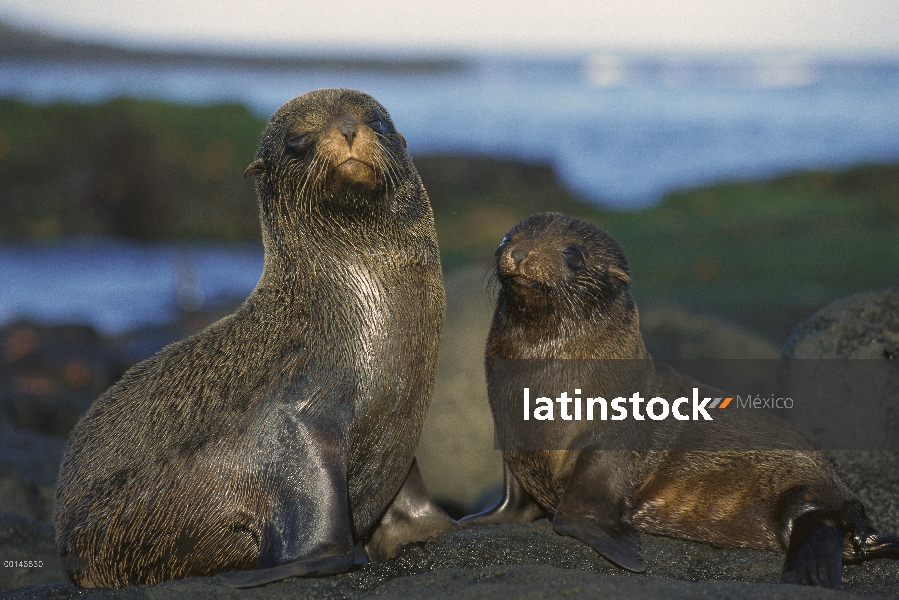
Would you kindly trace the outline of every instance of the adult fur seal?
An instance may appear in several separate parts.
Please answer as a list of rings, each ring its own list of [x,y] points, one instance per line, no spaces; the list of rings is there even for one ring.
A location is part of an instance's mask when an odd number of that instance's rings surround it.
[[[737,410],[714,415],[715,427],[703,431],[680,420],[657,422],[655,427],[643,427],[636,421],[558,421],[545,430],[548,440],[541,449],[504,448],[504,497],[494,509],[461,520],[463,527],[512,521],[529,521],[552,512],[555,530],[585,542],[614,564],[636,572],[643,571],[638,531],[702,541],[721,546],[786,551],[782,582],[838,587],[842,576],[842,560],[850,562],[879,557],[899,558],[899,537],[874,532],[866,523],[862,505],[841,482],[823,455],[781,420]],[[570,390],[569,370],[559,368],[556,359],[637,359],[630,361],[605,361],[614,364],[649,364],[649,370],[617,370],[622,382],[637,383],[646,397],[676,398],[695,386],[712,396],[714,391],[668,370],[653,368],[639,332],[638,311],[629,293],[630,275],[623,251],[607,233],[584,221],[558,214],[541,214],[527,219],[510,230],[496,252],[496,272],[501,285],[485,353],[489,400],[500,439],[513,440],[525,426],[521,414],[523,387],[536,384],[551,390]],[[620,383],[595,376],[579,385],[601,390]],[[516,370],[502,366],[513,361],[527,361],[527,368]],[[743,444],[759,446],[767,450],[730,450]]]
[[[87,559],[86,569],[69,573],[74,584],[113,587],[228,572],[223,581],[235,587],[248,587],[295,576],[343,572],[353,566],[355,542],[363,542],[371,560],[385,560],[406,543],[425,540],[457,525],[432,502],[424,489],[414,453],[433,387],[445,307],[442,276],[431,207],[422,183],[386,110],[368,95],[353,90],[327,89],[308,93],[285,104],[271,117],[248,173],[256,176],[265,251],[264,273],[254,291],[235,313],[133,367],[93,404],[74,430],[62,462],[57,491],[56,531],[60,555]]]

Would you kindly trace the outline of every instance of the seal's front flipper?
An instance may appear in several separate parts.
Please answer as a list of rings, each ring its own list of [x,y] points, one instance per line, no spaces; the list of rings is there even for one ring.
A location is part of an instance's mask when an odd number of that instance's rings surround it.
[[[570,518],[561,518],[557,516],[554,521],[554,528],[556,532],[573,537],[587,544],[606,559],[620,567],[635,572],[644,572],[645,568],[640,555],[640,538],[638,533],[632,526],[621,524],[613,526],[590,517]]]
[[[553,521],[555,531],[583,541],[609,561],[625,569],[636,572],[645,571],[640,552],[640,535],[631,523],[631,508],[628,502],[630,484],[629,453],[586,449],[580,452]]]
[[[372,562],[386,561],[397,555],[402,548],[411,544],[428,541],[447,530],[459,529],[459,525],[446,514],[430,497],[425,487],[417,463],[414,458],[409,473],[402,487],[379,521],[365,545],[365,553]]]
[[[797,517],[793,522],[790,539],[781,579],[782,583],[827,587],[835,589],[839,587],[842,579],[842,556],[844,548],[844,535],[842,526],[824,511],[814,510]]]
[[[339,440],[331,432],[337,430],[333,424],[320,422],[313,424],[290,421],[284,439],[295,442],[286,459],[276,465],[262,467],[261,486],[269,492],[267,513],[262,517],[259,529],[254,533],[260,542],[256,570],[226,573],[220,579],[225,585],[242,588],[266,584],[289,577],[333,574],[349,570],[354,565],[354,545],[350,524],[345,454]]]
[[[354,555],[334,554],[301,559],[279,566],[248,571],[242,571],[227,573],[219,576],[219,581],[230,587],[237,588],[246,588],[259,586],[279,581],[290,577],[309,576],[321,576],[342,573],[350,569],[353,564]]]
[[[494,507],[483,512],[465,517],[458,522],[464,528],[510,522],[531,522],[547,514],[518,481],[509,468],[508,464],[504,459],[503,466],[504,484],[503,495],[499,503]]]

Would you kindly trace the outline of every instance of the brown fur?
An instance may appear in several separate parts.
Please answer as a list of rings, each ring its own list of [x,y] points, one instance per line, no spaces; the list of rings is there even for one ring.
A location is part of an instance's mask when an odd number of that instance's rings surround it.
[[[716,427],[697,446],[696,429],[686,429],[677,421],[665,421],[664,432],[651,439],[649,449],[632,451],[592,450],[593,473],[610,473],[603,481],[604,495],[590,507],[590,491],[579,489],[576,480],[584,451],[575,447],[578,434],[603,425],[584,420],[563,422],[570,450],[504,450],[507,495],[516,501],[503,500],[495,509],[462,520],[463,526],[531,519],[536,515],[527,498],[546,511],[566,518],[563,531],[586,541],[597,537],[574,535],[581,529],[578,519],[597,510],[597,519],[607,518],[609,541],[632,549],[634,560],[639,539],[620,532],[632,527],[644,532],[696,540],[720,546],[788,550],[794,519],[815,509],[845,519],[844,523],[862,523],[865,510],[841,481],[821,452],[813,451],[808,442],[781,420],[729,410],[726,415],[715,415]],[[496,252],[496,273],[501,285],[486,349],[487,378],[495,424],[499,431],[513,432],[520,421],[521,381],[503,381],[496,372],[497,361],[512,359],[649,359],[640,334],[638,311],[629,293],[630,274],[623,252],[608,234],[588,223],[562,214],[535,215],[511,229]],[[695,384],[708,395],[715,392],[670,370],[653,370],[641,389],[646,398],[686,396]],[[845,531],[846,559],[857,558],[852,539],[854,532],[848,525]],[[626,551],[609,560],[642,571]],[[771,450],[732,450],[745,441]],[[621,499],[621,516],[610,516]],[[601,389],[605,382],[592,381],[586,385]],[[515,490],[515,479],[525,492]]]
[[[86,557],[88,569],[70,573],[76,585],[109,587],[153,583],[173,578],[277,566],[314,555],[336,556],[332,569],[350,568],[353,542],[367,540],[414,466],[414,453],[433,387],[444,312],[444,293],[432,213],[424,188],[386,110],[367,95],[349,90],[318,90],[287,103],[270,118],[256,159],[246,171],[256,175],[266,264],[257,288],[235,313],[133,367],[91,407],[74,430],[60,470],[56,510],[57,541],[61,555]]]

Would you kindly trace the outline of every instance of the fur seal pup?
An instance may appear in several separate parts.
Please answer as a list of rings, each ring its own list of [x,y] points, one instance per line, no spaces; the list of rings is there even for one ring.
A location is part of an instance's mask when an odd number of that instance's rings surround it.
[[[786,551],[782,582],[838,587],[842,576],[842,563],[880,557],[899,558],[899,537],[874,532],[866,523],[863,506],[842,483],[824,457],[783,421],[738,410],[713,418],[717,427],[703,432],[678,420],[657,421],[654,428],[637,428],[633,419],[618,422],[561,420],[542,430],[551,441],[538,448],[504,447],[504,495],[497,507],[461,520],[462,527],[513,521],[530,521],[552,512],[555,531],[577,538],[620,567],[642,573],[638,531],[706,542],[725,547],[744,547]],[[603,389],[611,384],[600,377],[574,383],[548,359],[637,359],[622,364],[647,362],[650,368],[633,376],[646,397],[676,398],[695,386],[707,394],[715,392],[674,372],[653,367],[640,335],[637,309],[629,293],[630,275],[623,251],[607,233],[589,223],[559,214],[540,214],[530,217],[510,230],[496,252],[496,272],[501,286],[486,348],[488,394],[499,439],[513,439],[522,428],[522,390],[526,385],[559,391],[575,386]],[[501,368],[506,359],[530,361],[518,371]],[[624,449],[608,449],[617,438],[625,440]],[[764,450],[730,450],[744,443]]]
[[[413,456],[433,388],[446,302],[432,211],[420,179],[387,111],[370,96],[354,90],[324,89],[297,97],[275,111],[264,132],[257,155],[245,173],[256,177],[265,252],[264,271],[254,291],[235,313],[133,367],[94,403],[75,428],[61,465],[56,498],[56,541],[61,555],[87,559],[86,569],[69,573],[74,584],[89,587],[114,587],[228,572],[223,581],[235,587],[248,587],[295,576],[346,572],[354,562],[354,543],[363,542],[370,560],[385,560],[407,543],[426,540],[457,525],[428,497]]]

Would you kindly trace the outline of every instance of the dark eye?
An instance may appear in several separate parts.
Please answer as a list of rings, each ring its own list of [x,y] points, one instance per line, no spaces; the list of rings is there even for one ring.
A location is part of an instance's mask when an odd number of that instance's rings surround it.
[[[376,110],[373,115],[371,119],[367,121],[367,125],[375,132],[384,136],[385,132],[385,128],[383,120],[380,112]]]
[[[577,271],[584,267],[584,259],[583,254],[579,247],[575,246],[572,246],[562,250],[562,254],[566,261],[570,269]]]

